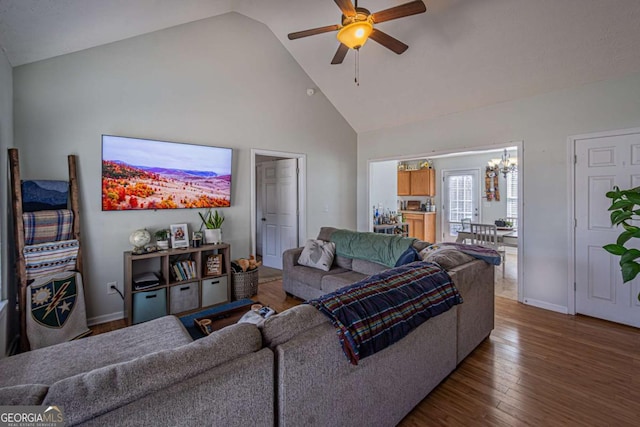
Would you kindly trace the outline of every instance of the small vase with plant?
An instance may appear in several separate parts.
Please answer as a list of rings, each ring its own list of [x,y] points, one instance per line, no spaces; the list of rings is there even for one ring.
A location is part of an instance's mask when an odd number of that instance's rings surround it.
[[[640,227],[633,225],[631,221],[636,221],[640,220],[640,187],[636,187],[628,190],[620,190],[616,185],[613,190],[606,193],[606,197],[612,199],[612,203],[608,210],[611,211],[610,217],[612,225],[617,226],[622,225],[624,231],[619,235],[615,244],[608,244],[603,247],[607,252],[620,257],[620,263],[624,283],[631,281],[640,273],[640,264],[636,261],[640,256],[640,250],[635,248],[628,248],[624,245],[633,238],[640,238]],[[637,298],[640,300],[640,293]]]
[[[169,248],[169,244],[170,230],[168,229],[160,229],[155,232],[154,235],[156,239],[156,243],[157,247],[161,250],[165,250]]]
[[[202,220],[202,224],[205,228],[204,233],[205,243],[210,244],[214,244],[221,243],[222,239],[221,226],[225,219],[217,210],[212,213],[210,208],[204,215],[200,212],[198,213]]]

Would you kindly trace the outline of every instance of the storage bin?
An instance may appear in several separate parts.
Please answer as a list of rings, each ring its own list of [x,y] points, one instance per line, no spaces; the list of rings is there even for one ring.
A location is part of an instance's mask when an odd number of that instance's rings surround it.
[[[248,298],[257,294],[258,282],[259,277],[258,268],[244,272],[232,272],[232,281],[233,285],[232,288],[233,300]]]
[[[183,284],[172,286],[170,289],[170,300],[169,307],[170,305],[169,313],[173,314],[196,309],[199,307],[199,289],[198,282],[193,282],[191,283]]]
[[[202,281],[202,306],[204,307],[219,304],[229,301],[227,276],[223,276],[203,280]]]
[[[163,288],[155,290],[142,292],[133,293],[133,322],[134,324],[143,322],[167,315],[166,298],[166,289]]]

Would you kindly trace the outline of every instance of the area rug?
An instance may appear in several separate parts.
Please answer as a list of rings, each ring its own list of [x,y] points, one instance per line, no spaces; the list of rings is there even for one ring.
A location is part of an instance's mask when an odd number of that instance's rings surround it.
[[[214,307],[194,313],[180,317],[180,320],[191,336],[195,340],[205,337],[205,336],[200,329],[193,321],[197,318],[218,314],[236,308],[244,306],[248,306],[246,311],[249,311],[249,305],[256,303],[252,300],[247,298],[237,300],[229,303]]]
[[[277,269],[273,268],[267,267],[263,265],[259,267],[259,275],[258,284],[265,283],[282,279],[282,270]]]

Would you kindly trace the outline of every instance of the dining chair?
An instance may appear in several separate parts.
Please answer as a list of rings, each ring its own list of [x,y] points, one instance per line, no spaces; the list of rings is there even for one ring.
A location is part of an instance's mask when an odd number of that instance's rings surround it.
[[[471,223],[470,226],[472,236],[471,240],[471,244],[479,245],[496,250],[500,255],[502,262],[502,273],[504,278],[505,270],[505,265],[506,257],[505,248],[502,247],[498,239],[497,230],[497,226],[494,224],[487,224]]]

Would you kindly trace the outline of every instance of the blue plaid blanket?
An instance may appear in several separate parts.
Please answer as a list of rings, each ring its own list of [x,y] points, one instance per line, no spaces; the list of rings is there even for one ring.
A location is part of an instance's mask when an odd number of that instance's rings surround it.
[[[359,360],[375,353],[398,341],[428,319],[445,312],[455,305],[462,303],[462,298],[445,270],[433,263],[418,261],[381,272],[330,294],[305,302],[315,307],[328,317],[336,328],[344,352],[352,364],[357,365]]]

